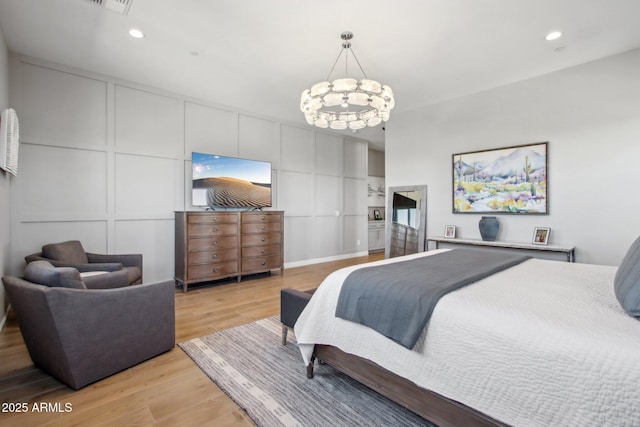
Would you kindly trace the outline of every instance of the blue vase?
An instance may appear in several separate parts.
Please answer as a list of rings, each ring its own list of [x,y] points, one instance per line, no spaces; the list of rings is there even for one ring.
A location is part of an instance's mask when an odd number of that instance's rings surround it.
[[[495,241],[497,237],[499,231],[500,225],[496,217],[492,216],[483,216],[479,222],[479,228],[481,236],[483,241]]]

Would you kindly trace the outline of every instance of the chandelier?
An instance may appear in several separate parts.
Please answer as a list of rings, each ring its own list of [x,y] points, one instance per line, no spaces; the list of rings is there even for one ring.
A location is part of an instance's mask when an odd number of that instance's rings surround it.
[[[338,130],[347,129],[358,130],[367,126],[373,127],[389,119],[390,111],[395,104],[391,88],[367,77],[352,49],[350,40],[354,35],[350,32],[343,32],[340,37],[343,41],[342,48],[326,80],[316,84],[302,93],[300,107],[305,116],[307,123],[322,128],[329,128]],[[345,77],[348,72],[348,59],[350,51],[364,78],[358,81],[348,77],[336,79],[331,82],[329,80],[343,52],[345,57]]]

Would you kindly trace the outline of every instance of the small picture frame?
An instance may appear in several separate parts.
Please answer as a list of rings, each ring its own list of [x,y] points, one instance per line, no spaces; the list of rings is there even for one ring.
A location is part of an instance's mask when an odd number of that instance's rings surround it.
[[[453,225],[447,225],[445,226],[444,237],[447,238],[455,238],[455,231],[456,227]]]
[[[377,220],[381,220],[382,218],[380,210],[374,210],[374,219]]]
[[[535,227],[532,242],[533,244],[546,245],[548,244],[549,237],[551,229],[546,227]]]

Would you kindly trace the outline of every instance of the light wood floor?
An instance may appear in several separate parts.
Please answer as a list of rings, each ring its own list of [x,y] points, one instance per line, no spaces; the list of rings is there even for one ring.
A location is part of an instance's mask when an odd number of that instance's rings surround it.
[[[215,385],[177,346],[171,351],[77,391],[71,389],[33,366],[26,349],[16,320],[10,311],[6,326],[0,334],[0,404],[0,426],[206,426],[253,426],[246,414]],[[191,286],[187,293],[176,290],[176,342],[182,342],[192,338],[278,314],[280,290],[289,287],[303,290],[316,287],[330,272],[345,266],[380,259],[383,254],[374,254],[369,256],[287,269],[281,274],[275,270],[271,276],[263,275],[246,278],[239,284],[234,281],[216,285]],[[71,412],[32,412],[33,404],[60,402],[63,411],[66,403],[71,405]],[[28,403],[29,413],[7,413],[7,403]]]

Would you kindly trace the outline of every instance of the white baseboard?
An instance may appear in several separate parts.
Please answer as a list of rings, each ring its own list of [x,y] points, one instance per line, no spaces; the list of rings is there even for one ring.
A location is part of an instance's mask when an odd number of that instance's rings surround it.
[[[367,251],[363,251],[361,252],[353,253],[322,258],[309,259],[295,262],[285,263],[285,268],[290,268],[304,266],[309,265],[326,262],[334,261],[351,258],[358,257],[366,256],[370,253]]]

